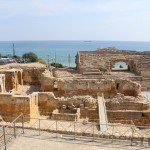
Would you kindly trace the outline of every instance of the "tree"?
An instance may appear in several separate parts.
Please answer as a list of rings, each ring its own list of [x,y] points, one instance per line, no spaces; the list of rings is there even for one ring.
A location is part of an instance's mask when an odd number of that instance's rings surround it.
[[[24,53],[22,56],[23,59],[25,59],[25,61],[30,62],[37,62],[38,61],[38,57],[35,53],[31,52],[27,52],[29,53]]]

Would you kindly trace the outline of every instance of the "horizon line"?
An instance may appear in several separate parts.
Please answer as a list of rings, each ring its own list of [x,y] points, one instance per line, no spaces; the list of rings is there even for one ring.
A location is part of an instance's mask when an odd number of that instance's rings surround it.
[[[93,41],[100,42],[150,42],[150,41],[146,40],[145,41],[143,40],[0,40],[0,42],[13,42],[11,43],[16,42],[32,42],[36,41],[34,42],[39,41],[76,41],[91,42],[95,42]]]

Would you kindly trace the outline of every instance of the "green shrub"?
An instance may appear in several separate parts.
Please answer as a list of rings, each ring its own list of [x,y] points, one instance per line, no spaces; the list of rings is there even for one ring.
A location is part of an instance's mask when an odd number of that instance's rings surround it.
[[[56,63],[51,63],[51,66],[53,66],[57,68],[63,68],[63,65],[59,63],[54,64]]]
[[[38,58],[38,62],[42,64],[45,64],[46,66],[47,62],[41,58]]]
[[[38,57],[35,53],[31,52],[27,52],[29,53],[24,53],[22,56],[23,60],[24,58],[26,62],[37,62],[38,61]]]

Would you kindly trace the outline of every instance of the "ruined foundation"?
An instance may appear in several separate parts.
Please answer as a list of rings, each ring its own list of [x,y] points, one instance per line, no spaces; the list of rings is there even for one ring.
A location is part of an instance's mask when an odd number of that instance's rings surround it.
[[[51,119],[56,120],[60,120],[85,122],[99,122],[98,103],[97,96],[103,93],[106,107],[106,114],[108,118],[108,123],[115,123],[128,124],[138,126],[150,126],[150,102],[148,99],[141,95],[141,91],[150,91],[150,71],[149,73],[150,66],[149,62],[150,56],[150,52],[125,51],[112,48],[105,48],[103,49],[98,49],[95,51],[81,51],[77,53],[76,60],[76,68],[65,68],[61,69],[53,68],[49,68],[46,66],[38,64],[23,64],[18,66],[14,65],[7,66],[7,70],[4,66],[0,71],[1,90],[0,97],[0,114],[7,122],[21,113],[23,113],[27,116],[32,117],[37,117],[46,116]],[[118,61],[123,61],[127,63],[128,67],[125,69],[121,69],[117,70],[113,68],[114,63]]]

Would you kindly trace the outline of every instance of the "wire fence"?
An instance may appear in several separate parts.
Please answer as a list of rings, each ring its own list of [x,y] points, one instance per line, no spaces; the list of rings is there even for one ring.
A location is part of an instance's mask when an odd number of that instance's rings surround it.
[[[132,146],[140,146],[145,145],[150,148],[150,126],[141,126],[135,127],[134,125],[112,124],[108,124],[108,126],[107,130],[103,131],[101,131],[100,126],[100,124],[95,122],[80,122],[72,121],[56,120],[37,118],[27,118],[22,114],[15,119],[15,120],[10,123],[9,124],[0,126],[0,148],[3,150],[7,150],[8,145],[19,136],[39,137],[50,138],[59,138],[75,140],[80,140],[98,142],[105,142],[107,139],[112,144],[116,142],[123,143],[121,142],[126,142]]]
[[[16,119],[9,123],[6,123],[6,125],[3,123],[0,127],[0,148],[3,150],[7,150],[7,146],[15,139],[16,139],[17,136],[24,133],[24,126],[23,128],[24,122],[24,115],[22,114],[20,114]],[[19,129],[16,125],[16,123],[19,121],[23,122],[22,123],[22,128],[20,125]]]

